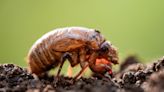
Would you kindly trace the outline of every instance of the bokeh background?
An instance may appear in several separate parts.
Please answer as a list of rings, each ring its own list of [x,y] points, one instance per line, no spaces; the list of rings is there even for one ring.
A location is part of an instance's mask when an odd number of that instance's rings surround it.
[[[44,34],[49,31],[59,27],[76,26],[80,26],[99,29],[105,37],[113,43],[117,47],[119,51],[120,61],[124,59],[127,55],[137,55],[142,61],[149,62],[164,55],[164,0],[0,0],[0,64],[5,63],[14,63],[20,66],[26,67],[27,65],[25,59],[28,51],[34,42]]]

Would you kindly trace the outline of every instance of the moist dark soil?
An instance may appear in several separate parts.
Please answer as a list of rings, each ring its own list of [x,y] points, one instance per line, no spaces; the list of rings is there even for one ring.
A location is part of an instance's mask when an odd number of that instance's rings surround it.
[[[27,72],[27,69],[19,67],[19,66],[12,64],[1,64],[0,67],[0,92],[25,92],[23,91],[32,92],[83,92],[163,92],[164,90],[164,57],[161,58],[147,65],[142,64],[136,57],[132,56],[129,56],[120,66],[120,71],[116,72],[111,76],[113,77],[103,77],[99,76],[96,74],[92,74],[92,76],[88,78],[81,77],[81,78],[77,80],[73,80],[73,78],[65,76],[59,76],[58,78],[55,76],[50,75],[46,75],[41,78],[37,78],[37,77]]]

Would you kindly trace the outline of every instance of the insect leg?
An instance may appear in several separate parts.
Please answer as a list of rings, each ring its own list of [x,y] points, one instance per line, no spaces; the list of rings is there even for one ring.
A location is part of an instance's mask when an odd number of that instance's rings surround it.
[[[70,53],[70,57],[68,57],[68,60],[70,63],[67,73],[69,76],[70,78],[72,75],[72,67],[77,66],[75,65],[79,64],[80,60],[79,62],[79,53],[78,52],[80,51],[75,51]]]
[[[86,70],[89,65],[88,62],[84,61],[86,60],[86,53],[85,49],[81,49],[79,53],[80,59],[80,65],[82,69],[80,70],[74,78],[74,80],[77,80]]]
[[[80,51],[74,51],[76,52],[71,52],[68,58],[69,63],[70,61],[71,67],[77,66],[75,65],[79,64],[79,56],[78,52]]]
[[[62,56],[61,61],[61,63],[57,73],[57,77],[58,77],[60,73],[65,60],[69,57],[69,53],[67,52]]]
[[[74,77],[74,80],[77,80],[82,74],[82,72],[83,74],[89,65],[87,63],[87,65],[83,67],[80,71],[81,72],[77,72],[79,73]]]
[[[98,57],[98,53],[97,52],[93,52],[90,57],[88,62],[89,64],[90,69],[94,72],[99,74],[103,74],[108,70],[112,67],[107,66],[109,65],[104,64],[100,64],[96,65],[96,58]]]

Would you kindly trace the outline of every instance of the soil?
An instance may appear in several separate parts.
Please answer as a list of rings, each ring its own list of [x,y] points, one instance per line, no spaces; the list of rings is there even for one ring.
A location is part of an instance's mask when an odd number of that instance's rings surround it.
[[[1,64],[0,67],[0,92],[25,92],[23,91],[32,92],[83,92],[162,92],[164,89],[164,61],[164,57],[161,58],[148,65],[145,65],[141,63],[135,58],[137,57],[129,56],[120,66],[120,71],[116,72],[111,76],[113,77],[101,77],[96,74],[92,74],[92,76],[88,78],[81,77],[80,79],[76,80],[76,81],[69,77],[65,76],[59,76],[58,78],[55,76],[46,75],[41,78],[37,78],[37,77],[27,72],[27,69],[19,67],[19,66],[12,64]]]

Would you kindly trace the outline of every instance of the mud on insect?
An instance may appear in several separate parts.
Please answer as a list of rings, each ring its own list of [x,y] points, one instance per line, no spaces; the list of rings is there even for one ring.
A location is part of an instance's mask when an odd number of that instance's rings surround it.
[[[80,27],[67,27],[65,28],[60,28],[49,32],[36,41],[29,51],[27,60],[29,71],[39,76],[41,74],[49,70],[58,66],[60,66],[58,70],[57,76],[59,76],[61,70],[65,60],[68,59],[69,62],[71,66],[72,67],[80,63],[81,69],[79,72],[75,77],[76,80],[84,71],[88,66],[94,73],[102,74],[102,75],[107,72],[112,70],[111,65],[111,63],[116,64],[118,64],[118,53],[115,47],[108,41],[106,41],[102,34],[97,30],[93,29],[86,28]],[[104,63],[104,59],[105,61],[110,63]],[[95,62],[99,62],[98,64]]]

